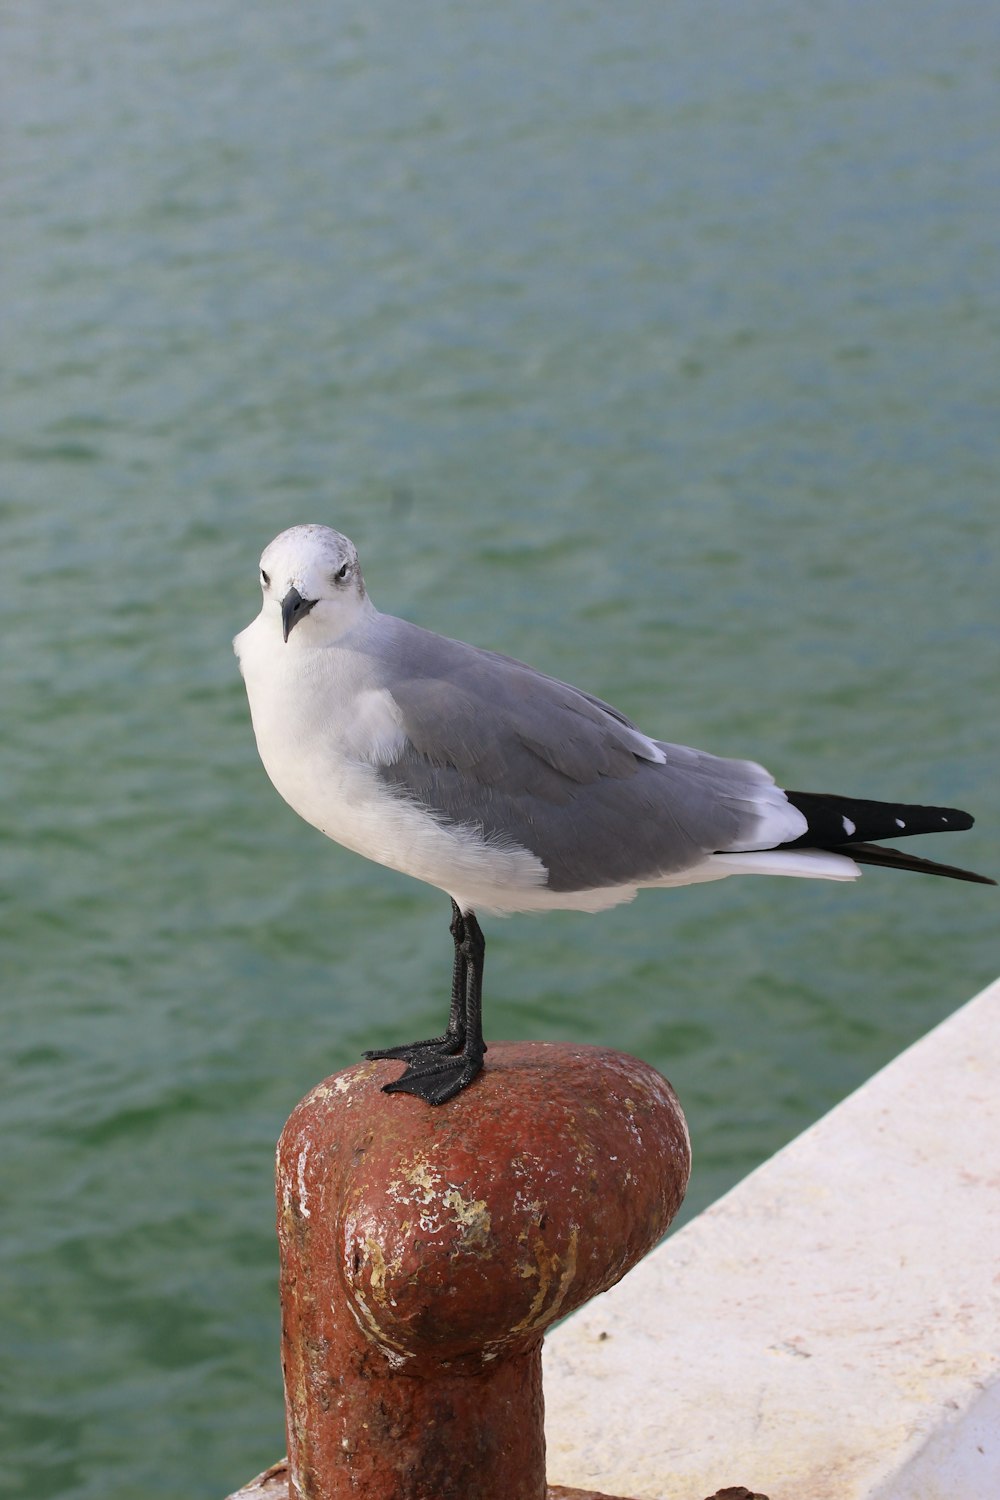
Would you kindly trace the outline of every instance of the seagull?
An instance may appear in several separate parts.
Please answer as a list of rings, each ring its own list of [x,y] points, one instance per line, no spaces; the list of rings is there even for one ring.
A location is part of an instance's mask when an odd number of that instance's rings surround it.
[[[888,837],[971,828],[974,819],[964,811],[782,790],[762,766],[651,738],[621,712],[595,697],[504,655],[452,640],[377,610],[368,596],[354,544],[323,524],[293,526],[272,540],[260,558],[261,611],[234,640],[262,764],[278,793],[304,820],[346,848],[440,889],[450,897],[454,953],[449,1017],[441,1036],[365,1053],[365,1057],[399,1059],[407,1065],[384,1092],[407,1092],[438,1106],[468,1086],[483,1068],[482,989],[485,943],[476,912],[601,911],[632,899],[640,888],[678,886],[746,873],[852,881],[867,864],[989,884],[989,878],[881,846]]]

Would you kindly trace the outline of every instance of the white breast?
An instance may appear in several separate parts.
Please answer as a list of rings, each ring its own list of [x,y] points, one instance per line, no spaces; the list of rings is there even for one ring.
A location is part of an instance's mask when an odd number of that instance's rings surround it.
[[[287,646],[267,622],[257,619],[234,642],[246,684],[257,745],[264,767],[278,792],[304,820],[349,849],[446,891],[463,905],[517,910],[517,893],[545,886],[546,868],[527,850],[486,841],[480,829],[442,825],[432,813],[392,792],[377,777],[375,766],[392,758],[405,742],[398,709],[389,691],[360,683],[367,665],[350,650],[336,646],[304,648],[292,637]]]

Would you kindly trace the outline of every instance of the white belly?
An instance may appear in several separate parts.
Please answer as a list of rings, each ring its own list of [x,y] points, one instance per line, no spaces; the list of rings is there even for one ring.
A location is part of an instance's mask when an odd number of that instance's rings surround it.
[[[345,847],[448,892],[461,906],[508,911],[530,908],[535,902],[523,898],[544,895],[546,868],[528,849],[488,842],[478,828],[443,824],[429,811],[390,790],[380,781],[373,763],[380,751],[386,760],[405,742],[394,701],[384,689],[352,691],[350,671],[338,662],[338,699],[327,690],[328,664],[324,652],[299,653],[293,658],[276,653],[267,639],[253,638],[253,626],[236,638],[258,747],[265,770],[279,794],[303,819]]]

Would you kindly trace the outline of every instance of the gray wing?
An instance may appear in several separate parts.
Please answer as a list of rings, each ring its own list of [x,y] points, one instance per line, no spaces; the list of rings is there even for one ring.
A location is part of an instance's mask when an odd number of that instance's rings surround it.
[[[376,768],[381,779],[451,824],[477,828],[490,841],[527,848],[546,865],[550,889],[568,891],[647,882],[696,866],[711,852],[748,846],[761,822],[761,796],[774,785],[765,770],[750,762],[726,760],[686,747],[648,740],[626,717],[602,701],[516,661],[407,626],[386,640],[380,675],[400,710],[406,742],[392,760]]]

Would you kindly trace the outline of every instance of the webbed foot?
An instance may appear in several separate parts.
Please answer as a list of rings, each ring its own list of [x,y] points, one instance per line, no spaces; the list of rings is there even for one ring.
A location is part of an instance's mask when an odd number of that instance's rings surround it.
[[[472,1082],[482,1069],[482,1057],[476,1055],[430,1056],[426,1053],[409,1061],[410,1065],[399,1078],[383,1086],[383,1093],[408,1092],[421,1098],[431,1105],[439,1105],[454,1097]]]

